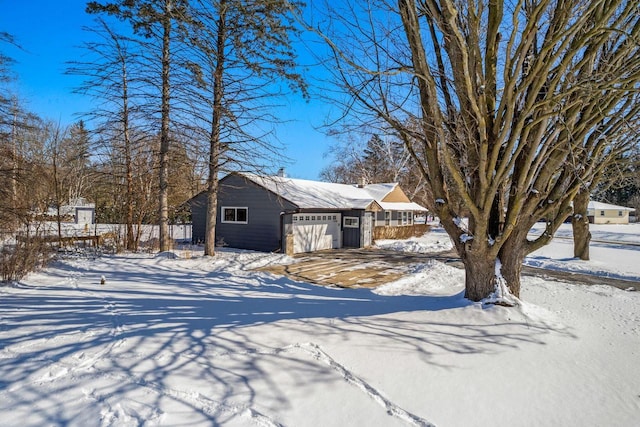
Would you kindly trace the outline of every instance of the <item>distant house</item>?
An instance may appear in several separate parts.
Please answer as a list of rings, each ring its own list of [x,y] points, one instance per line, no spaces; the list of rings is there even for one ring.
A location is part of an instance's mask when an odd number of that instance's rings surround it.
[[[67,204],[60,206],[60,215],[63,220],[66,219],[72,220],[77,224],[93,224],[95,221],[95,203],[89,203],[85,198],[79,197],[81,198],[71,199]],[[57,217],[57,209],[53,208],[49,208],[47,212],[48,217]]]
[[[427,210],[423,207],[410,201],[397,184],[347,185],[289,178],[281,176],[271,176],[267,177],[250,174],[230,174],[220,180],[218,198],[216,236],[217,244],[237,248],[264,251],[280,251],[288,253],[298,253],[345,247],[358,248],[367,247],[372,244],[374,226],[413,226],[415,214],[424,214]],[[204,242],[206,215],[206,193],[202,192],[189,201],[192,214],[192,237],[194,242]]]
[[[636,209],[594,201],[590,201],[588,207],[587,215],[590,223],[597,224],[629,224],[629,214]]]

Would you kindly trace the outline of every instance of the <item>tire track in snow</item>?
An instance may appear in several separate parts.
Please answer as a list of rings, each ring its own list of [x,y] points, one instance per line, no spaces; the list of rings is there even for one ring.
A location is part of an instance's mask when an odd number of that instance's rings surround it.
[[[210,367],[209,363],[197,362],[198,358],[208,360],[218,358],[227,358],[241,356],[268,355],[276,355],[301,351],[328,366],[337,373],[348,383],[358,388],[377,403],[384,408],[387,413],[411,425],[419,427],[436,427],[433,423],[403,409],[388,399],[379,391],[326,353],[318,344],[309,342],[305,343],[298,343],[278,348],[263,349],[255,348],[242,351],[217,352],[196,355],[188,352],[180,354],[176,357],[186,359],[191,363],[195,363]],[[237,413],[241,410],[249,411],[254,419],[264,426],[278,426],[281,425],[254,410],[242,405],[236,405],[219,402],[200,395],[198,399],[204,402],[213,402],[214,407],[230,412]],[[142,359],[147,357],[142,353],[134,353],[133,357]],[[134,380],[137,385],[152,384],[142,380]],[[172,393],[180,393],[184,395],[190,395],[190,393],[173,390]],[[157,355],[153,359],[164,357]],[[162,386],[157,386],[158,393]],[[171,358],[177,355],[172,353]]]
[[[279,348],[267,349],[249,349],[245,351],[216,353],[199,355],[200,358],[205,357],[206,359],[258,355],[277,355],[285,353],[290,353],[299,350],[309,355],[314,359],[319,361],[327,365],[341,376],[345,381],[361,390],[368,396],[385,409],[388,414],[398,418],[411,425],[419,427],[436,427],[434,424],[422,418],[403,409],[382,395],[382,393],[352,372],[329,355],[317,344],[310,342],[305,343],[298,343]],[[194,363],[200,363],[195,361],[196,355],[189,353],[178,354],[178,358],[185,358]],[[143,357],[139,352],[136,357]]]
[[[396,417],[410,424],[421,427],[435,427],[435,425],[424,419],[401,408],[385,397],[376,389],[365,381],[357,376],[322,350],[317,344],[309,342],[309,343],[294,344],[291,348],[298,348],[308,353],[314,358],[326,364],[341,375],[347,382],[357,387],[379,404],[384,407],[388,414]]]

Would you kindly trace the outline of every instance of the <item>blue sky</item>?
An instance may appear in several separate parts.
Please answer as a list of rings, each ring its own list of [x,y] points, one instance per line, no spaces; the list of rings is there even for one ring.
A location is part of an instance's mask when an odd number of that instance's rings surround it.
[[[79,119],[78,114],[91,109],[91,99],[72,93],[73,88],[80,84],[79,77],[65,75],[66,62],[76,59],[82,51],[78,48],[88,35],[82,31],[82,26],[91,26],[94,17],[85,13],[86,0],[0,0],[0,30],[14,36],[24,50],[19,50],[7,45],[0,46],[0,50],[17,61],[12,68],[18,78],[13,84],[14,90],[27,105],[29,110],[41,116],[58,122],[64,125],[71,124]],[[297,94],[288,99],[282,115],[283,124],[276,126],[279,139],[287,147],[285,154],[292,160],[292,164],[286,166],[288,175],[295,178],[318,179],[321,169],[330,163],[331,157],[326,155],[330,145],[336,142],[318,129],[324,122],[331,107],[317,98],[306,102]]]

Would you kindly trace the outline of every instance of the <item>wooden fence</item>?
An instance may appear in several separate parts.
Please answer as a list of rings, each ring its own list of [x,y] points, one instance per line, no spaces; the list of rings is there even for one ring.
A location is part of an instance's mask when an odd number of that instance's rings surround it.
[[[398,239],[406,239],[412,237],[420,237],[430,230],[430,226],[427,224],[415,224],[411,226],[378,226],[374,227],[373,240],[390,239],[395,240]]]

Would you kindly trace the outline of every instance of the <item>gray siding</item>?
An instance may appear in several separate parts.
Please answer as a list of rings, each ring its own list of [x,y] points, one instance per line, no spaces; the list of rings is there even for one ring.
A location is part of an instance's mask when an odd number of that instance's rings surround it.
[[[261,186],[241,176],[235,175],[228,175],[220,181],[217,207],[216,244],[222,244],[234,248],[255,250],[269,252],[281,249],[285,250],[283,241],[287,232],[291,230],[292,219],[290,214],[298,210],[296,205],[279,197]],[[345,211],[331,211],[342,215],[342,247],[360,248],[366,245],[365,238],[362,228],[365,224],[364,216],[375,217],[375,214],[361,210],[349,210]],[[205,238],[206,218],[206,193],[201,193],[189,201],[192,213],[192,239],[194,243],[203,243]],[[222,223],[221,218],[223,207],[247,208],[247,223]],[[359,224],[358,228],[344,227],[344,216],[358,218]],[[307,209],[305,211],[319,212],[323,210]],[[288,214],[282,216],[283,211]]]
[[[240,176],[234,175],[229,175],[220,181],[219,188],[216,224],[216,244],[222,243],[226,246],[234,248],[255,250],[268,252],[280,249],[281,241],[281,212],[294,210],[296,206],[287,201],[283,200],[264,188]],[[206,194],[201,194],[195,198],[192,204],[193,238],[194,242],[200,242],[204,241],[206,214]],[[246,224],[238,223],[222,223],[221,218],[222,207],[246,207],[248,211],[248,220]],[[197,203],[200,196],[205,203]]]
[[[206,192],[202,192],[190,200],[189,203],[192,214],[192,242],[196,244],[201,244],[205,242],[206,219],[207,197]]]

